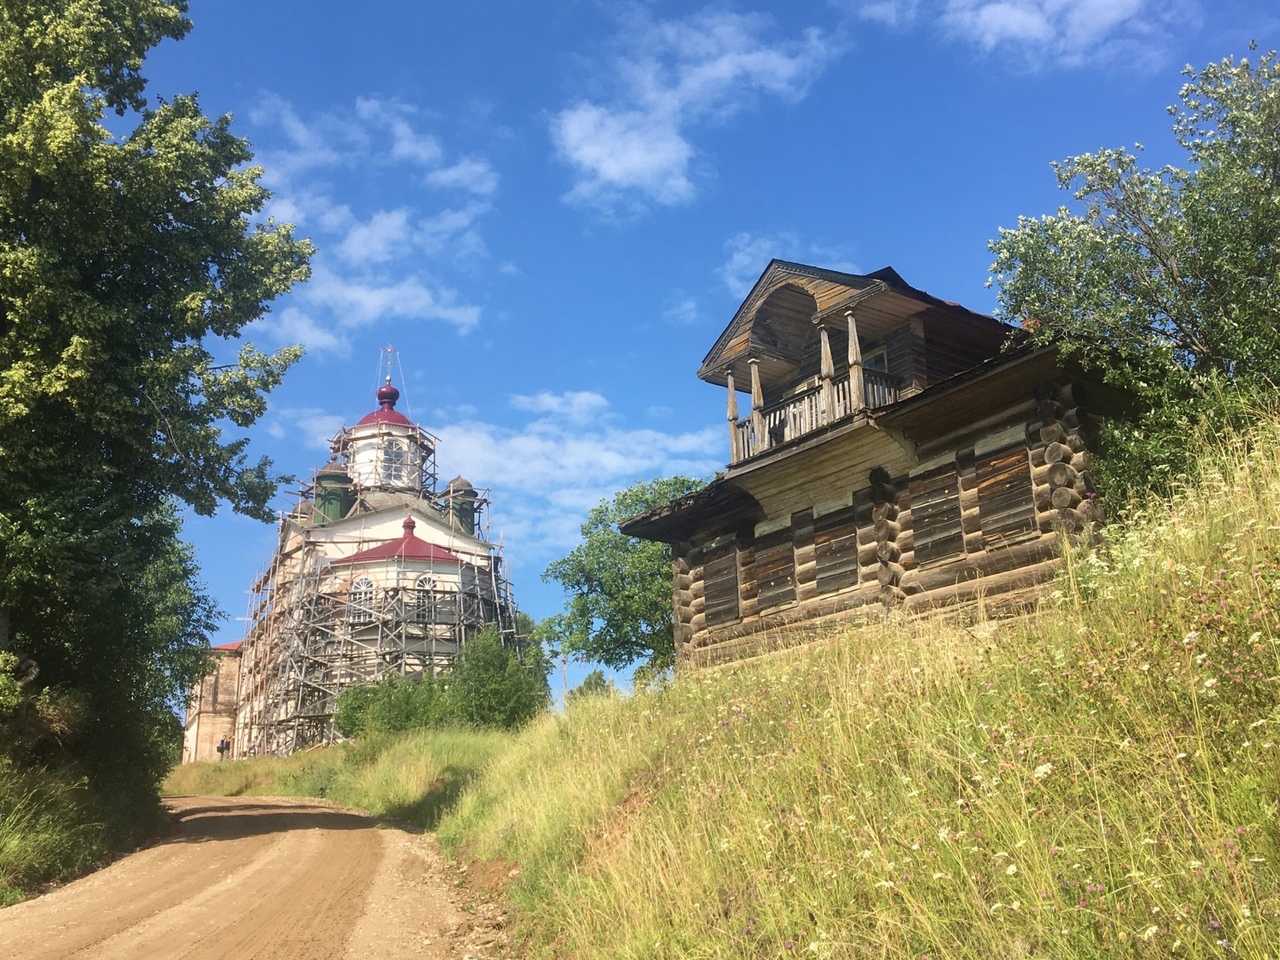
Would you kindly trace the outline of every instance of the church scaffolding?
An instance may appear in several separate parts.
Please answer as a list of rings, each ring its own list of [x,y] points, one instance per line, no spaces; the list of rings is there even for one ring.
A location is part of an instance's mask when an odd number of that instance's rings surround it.
[[[496,629],[504,645],[520,650],[517,613],[500,546],[488,541],[488,495],[459,476],[438,490],[434,438],[394,409],[399,394],[389,380],[378,392],[380,409],[339,433],[332,442],[333,459],[300,489],[297,504],[280,521],[277,551],[252,584],[246,629],[241,648],[233,755],[284,755],[331,741],[337,700],[347,688],[371,685],[392,674],[420,680],[447,670],[471,638],[484,629]]]

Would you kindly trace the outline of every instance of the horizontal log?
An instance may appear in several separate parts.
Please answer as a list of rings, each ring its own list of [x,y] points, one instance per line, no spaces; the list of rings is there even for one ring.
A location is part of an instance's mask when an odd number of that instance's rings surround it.
[[[901,530],[901,526],[898,522],[886,519],[875,521],[874,527],[877,540],[883,542],[895,540]]]
[[[1063,423],[1068,429],[1073,430],[1081,427],[1092,428],[1095,424],[1087,409],[1081,406],[1077,406],[1065,410],[1061,418]]]
[[[1066,407],[1088,406],[1088,396],[1087,389],[1080,383],[1067,383],[1062,386],[1057,394],[1057,399]]]
[[[1065,445],[1071,450],[1073,454],[1078,454],[1086,451],[1090,448],[1088,443],[1082,434],[1073,431],[1067,435],[1064,441]]]
[[[892,562],[882,562],[877,569],[877,579],[882,585],[899,583],[906,571],[900,563]]]
[[[931,592],[965,582],[984,578],[1007,571],[1023,568],[1053,556],[1056,539],[1050,535],[994,550],[984,551],[953,562],[906,572],[900,585],[909,592]]]
[[[871,515],[873,522],[877,522],[883,520],[896,520],[899,515],[899,508],[897,504],[892,502],[887,502],[872,506]]]
[[[1079,473],[1067,463],[1059,462],[1050,465],[1047,471],[1049,482],[1054,487],[1073,485],[1079,477]]]
[[[1053,442],[1062,442],[1068,434],[1060,422],[1055,421],[1041,426],[1038,432],[1040,440],[1047,445]]]
[[[1064,461],[1069,461],[1073,455],[1073,451],[1065,444],[1056,441],[1045,445],[1043,452],[1043,461],[1047,464],[1051,464]]]
[[[1074,488],[1067,486],[1062,486],[1054,489],[1051,495],[1051,501],[1054,507],[1060,510],[1072,508],[1078,505],[1081,501],[1081,496]]]
[[[890,606],[897,605],[907,600],[907,593],[899,586],[892,584],[887,584],[882,586],[881,593],[881,600]]]
[[[887,541],[878,545],[875,555],[878,562],[897,562],[901,556],[902,552],[900,547],[896,543]]]
[[[1000,598],[1025,595],[1020,606],[1029,606],[1041,595],[1056,574],[1060,561],[1054,558],[1032,565],[990,576],[941,587],[934,590],[912,593],[905,605],[906,610],[913,613],[955,606],[976,604],[984,610],[1005,608]]]

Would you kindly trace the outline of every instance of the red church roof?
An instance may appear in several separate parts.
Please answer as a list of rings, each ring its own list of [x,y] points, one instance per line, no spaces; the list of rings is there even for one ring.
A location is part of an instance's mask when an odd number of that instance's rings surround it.
[[[230,652],[237,651],[241,648],[242,640],[220,645],[211,648],[216,651],[226,651]]]
[[[358,552],[348,557],[332,561],[333,564],[349,564],[362,562],[398,559],[421,561],[428,561],[459,564],[463,562],[459,557],[441,547],[423,540],[413,535],[416,524],[412,517],[407,517],[403,523],[404,534],[402,538],[384,543]]]
[[[376,396],[379,402],[379,409],[367,415],[360,420],[358,425],[364,425],[374,423],[388,423],[400,425],[412,426],[412,422],[404,415],[394,409],[395,403],[399,400],[400,393],[391,383],[388,376],[386,384],[378,390]]]

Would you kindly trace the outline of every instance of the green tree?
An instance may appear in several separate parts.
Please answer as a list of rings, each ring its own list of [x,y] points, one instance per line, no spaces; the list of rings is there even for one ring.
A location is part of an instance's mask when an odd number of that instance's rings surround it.
[[[1109,148],[1053,164],[1060,187],[1073,190],[1076,206],[1039,219],[1023,218],[991,243],[1002,313],[1022,320],[1040,342],[1052,342],[1136,395],[1147,414],[1111,437],[1130,477],[1155,476],[1179,463],[1188,426],[1196,420],[1229,412],[1227,384],[1247,390],[1268,381],[1280,367],[1280,121],[1280,66],[1273,51],[1254,62],[1229,58],[1198,71],[1188,68],[1178,107],[1170,107],[1175,139],[1188,158],[1185,167],[1141,168],[1137,152]]]
[[[198,585],[191,552],[180,544],[175,502],[209,515],[220,500],[247,514],[263,517],[278,480],[267,460],[250,461],[242,434],[265,410],[265,397],[300,354],[295,348],[267,354],[234,341],[271,301],[307,275],[310,245],[260,215],[268,196],[245,140],[231,134],[229,118],[207,119],[192,95],[148,104],[140,68],[148,50],[163,39],[180,39],[190,28],[184,0],[30,0],[0,5],[0,650],[8,649],[38,664],[38,686],[76,688],[88,699],[91,724],[79,752],[104,790],[116,778],[145,786],[155,778],[156,743],[174,735],[170,706],[198,672],[215,613]]]
[[[615,693],[616,689],[612,681],[608,679],[602,670],[597,669],[588,673],[580,684],[567,692],[565,696],[566,706],[586,697],[610,696]]]
[[[527,643],[521,653],[503,645],[496,629],[488,626],[467,641],[446,678],[449,717],[458,723],[516,729],[545,709],[549,701],[548,673],[549,664],[537,643]]]
[[[646,510],[702,488],[706,482],[680,475],[648,482],[638,482],[593,508],[581,528],[582,543],[566,556],[550,564],[542,575],[546,582],[558,582],[569,595],[562,613],[544,622],[541,633],[559,649],[584,660],[597,661],[617,670],[639,662],[647,671],[660,671],[674,663],[671,554],[669,545],[627,537],[618,531],[618,523]]]

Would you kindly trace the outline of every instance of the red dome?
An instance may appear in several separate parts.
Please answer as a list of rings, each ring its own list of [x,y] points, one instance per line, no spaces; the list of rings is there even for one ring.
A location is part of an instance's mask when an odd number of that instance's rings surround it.
[[[360,420],[358,425],[363,425],[375,423],[389,423],[393,424],[411,426],[412,422],[405,416],[394,409],[395,403],[399,400],[400,392],[391,383],[391,379],[388,375],[385,385],[379,388],[376,394],[379,405],[379,409],[367,415]]]

